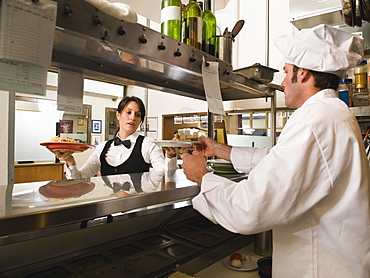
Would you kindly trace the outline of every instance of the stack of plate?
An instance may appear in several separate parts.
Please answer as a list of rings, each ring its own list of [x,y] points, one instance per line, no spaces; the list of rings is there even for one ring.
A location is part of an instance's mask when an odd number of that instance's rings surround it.
[[[238,172],[233,168],[232,163],[226,160],[222,159],[212,159],[207,161],[208,166],[212,168],[214,173],[217,174],[238,174]]]

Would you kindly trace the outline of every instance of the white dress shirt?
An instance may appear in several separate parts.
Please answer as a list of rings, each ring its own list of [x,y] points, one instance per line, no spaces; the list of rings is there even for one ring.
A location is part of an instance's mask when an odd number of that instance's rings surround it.
[[[162,148],[156,144],[154,139],[146,136],[143,141],[141,153],[144,159],[148,164],[150,164],[154,171],[162,171],[166,169],[173,169],[177,167],[177,157],[170,159],[164,156]],[[67,167],[66,176],[68,179],[87,178],[97,175],[101,168],[100,157],[106,143],[106,141],[99,144],[83,166],[79,169],[75,166]],[[131,141],[131,146],[129,149],[122,145],[115,146],[113,141],[106,155],[106,160],[108,164],[115,167],[122,164],[130,157],[139,134],[138,131],[126,138]]]

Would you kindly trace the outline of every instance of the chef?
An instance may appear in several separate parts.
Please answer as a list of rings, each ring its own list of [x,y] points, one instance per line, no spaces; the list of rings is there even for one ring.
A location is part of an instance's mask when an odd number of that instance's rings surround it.
[[[286,75],[281,85],[284,89],[286,106],[297,109],[288,121],[276,145],[272,148],[233,147],[219,143],[210,138],[201,139],[206,145],[206,149],[183,155],[183,168],[187,178],[198,183],[201,187],[201,191],[193,200],[193,207],[214,222],[233,232],[243,234],[252,234],[273,229],[273,277],[302,277],[339,278],[370,277],[370,222],[369,201],[370,171],[359,126],[354,116],[343,101],[338,98],[336,91],[340,80],[347,70],[357,65],[362,59],[364,46],[361,38],[326,25],[320,25],[310,29],[301,30],[295,37],[283,36],[276,39],[275,43],[286,59],[284,70]],[[216,156],[231,161],[238,172],[250,173],[248,179],[237,183],[208,172],[204,156]]]

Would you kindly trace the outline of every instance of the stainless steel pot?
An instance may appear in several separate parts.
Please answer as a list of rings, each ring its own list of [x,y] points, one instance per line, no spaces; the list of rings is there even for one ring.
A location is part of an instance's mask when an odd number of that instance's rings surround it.
[[[227,32],[227,33],[221,36],[216,36],[216,45],[218,45],[218,52],[216,48],[216,57],[220,58],[219,59],[231,64],[232,62],[232,48],[234,40],[234,39],[231,34],[231,32]]]
[[[223,34],[224,35],[216,36],[216,57],[226,62],[231,64],[232,62],[232,51],[233,43],[235,40],[236,35],[239,33],[242,28],[244,24],[244,20],[239,20],[235,25],[230,33],[228,30],[228,28],[226,28]]]

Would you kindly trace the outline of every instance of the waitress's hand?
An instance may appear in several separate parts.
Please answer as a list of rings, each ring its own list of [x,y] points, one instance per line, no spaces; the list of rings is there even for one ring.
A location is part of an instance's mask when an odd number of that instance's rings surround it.
[[[186,178],[197,183],[200,187],[202,180],[203,176],[209,172],[206,166],[206,161],[202,153],[198,152],[199,151],[195,151],[191,154],[184,154],[181,156],[183,160],[183,162],[181,166],[184,170],[184,174],[186,175]]]
[[[169,158],[173,158],[177,156],[178,148],[170,147],[163,147],[164,151],[165,149],[166,157]]]
[[[55,155],[60,161],[65,161],[68,167],[70,166],[74,166],[76,163],[74,158],[73,155],[74,152],[72,151],[62,151],[64,152],[58,151],[52,151]]]

